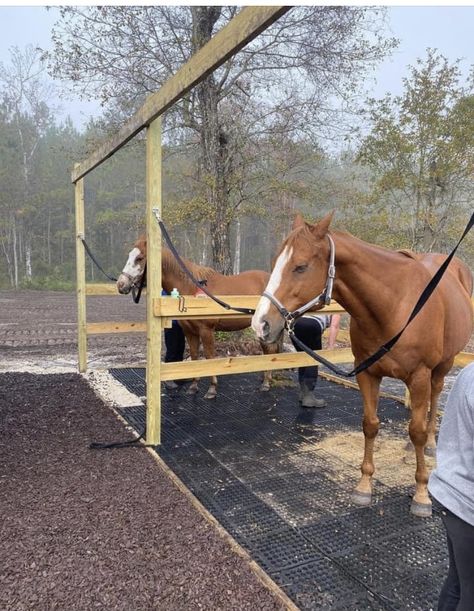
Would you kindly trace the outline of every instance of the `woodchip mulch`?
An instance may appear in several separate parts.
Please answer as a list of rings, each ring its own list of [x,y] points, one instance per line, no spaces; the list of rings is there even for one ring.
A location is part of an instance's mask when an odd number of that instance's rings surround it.
[[[127,438],[129,433],[78,374],[35,375],[24,373],[0,374],[0,609],[17,610],[88,609],[153,609],[272,610],[285,608],[284,603],[262,584],[245,559],[238,555],[210,522],[201,515],[144,448],[95,451],[88,449],[90,441]]]

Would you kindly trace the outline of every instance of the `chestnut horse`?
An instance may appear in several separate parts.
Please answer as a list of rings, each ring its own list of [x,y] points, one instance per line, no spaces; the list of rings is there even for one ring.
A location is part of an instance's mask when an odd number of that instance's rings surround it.
[[[198,265],[186,259],[182,259],[188,269],[197,280],[205,280],[207,290],[215,295],[260,295],[268,282],[270,273],[259,270],[249,270],[236,275],[227,276],[219,273],[212,268]],[[224,317],[220,319],[196,320],[181,320],[180,323],[188,343],[192,360],[198,359],[200,343],[202,342],[205,358],[210,359],[215,358],[215,331],[235,331],[250,327],[250,318],[236,318]],[[146,262],[146,237],[140,237],[131,250],[126,264],[117,281],[117,287],[120,294],[128,294],[134,285],[139,285]],[[178,288],[180,295],[195,295],[198,290],[182,270],[169,249],[162,248],[162,287],[169,294],[173,288]],[[274,354],[280,351],[280,343],[260,342],[264,354]],[[205,396],[206,400],[215,398],[217,393],[217,377],[212,375],[210,386]],[[272,377],[271,372],[265,372],[260,391],[269,391]],[[187,392],[192,395],[197,392],[199,379],[194,378]]]
[[[259,340],[274,342],[282,332],[284,320],[275,304],[279,302],[290,312],[307,304],[328,285],[330,255],[334,254],[335,268],[333,296],[351,316],[350,337],[356,366],[371,355],[403,327],[424,288],[447,256],[439,254],[415,254],[410,251],[395,251],[364,242],[348,233],[329,230],[332,212],[315,225],[306,223],[300,215],[296,217],[293,229],[280,248],[266,291],[271,298],[262,296],[252,320],[252,326]],[[419,313],[408,326],[390,352],[357,376],[364,406],[363,421],[365,448],[361,468],[362,476],[354,492],[353,501],[361,505],[370,505],[372,488],[374,442],[379,428],[377,410],[381,378],[387,376],[403,380],[408,388],[411,402],[410,437],[416,452],[416,486],[411,508],[413,514],[423,516],[431,515],[431,503],[427,490],[428,475],[423,451],[434,452],[435,444],[437,402],[447,373],[452,367],[455,357],[467,343],[473,331],[473,314],[471,300],[473,281],[471,272],[463,262],[454,257],[441,281]],[[428,404],[431,413],[427,422]],[[315,310],[325,305],[319,302]]]

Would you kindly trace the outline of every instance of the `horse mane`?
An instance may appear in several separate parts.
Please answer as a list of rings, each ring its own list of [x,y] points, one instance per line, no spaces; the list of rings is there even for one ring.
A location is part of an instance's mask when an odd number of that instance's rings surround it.
[[[168,274],[179,279],[190,287],[194,287],[194,285],[189,278],[180,267],[176,259],[169,249],[163,247],[162,252],[162,270],[163,274]],[[188,259],[182,258],[183,261],[188,269],[195,278],[197,280],[207,280],[218,273],[211,267],[204,266],[194,263]]]
[[[413,251],[409,249],[398,249],[397,252],[407,257],[412,259],[417,260],[420,258],[418,254]]]

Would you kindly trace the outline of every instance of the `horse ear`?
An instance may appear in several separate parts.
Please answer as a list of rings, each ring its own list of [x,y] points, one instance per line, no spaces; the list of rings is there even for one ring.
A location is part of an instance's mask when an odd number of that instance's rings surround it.
[[[323,238],[327,233],[334,214],[334,210],[329,213],[323,219],[314,225],[313,225],[311,229],[314,236],[319,238]]]
[[[292,228],[293,230],[298,228],[304,226],[306,223],[302,215],[298,212],[295,217]]]

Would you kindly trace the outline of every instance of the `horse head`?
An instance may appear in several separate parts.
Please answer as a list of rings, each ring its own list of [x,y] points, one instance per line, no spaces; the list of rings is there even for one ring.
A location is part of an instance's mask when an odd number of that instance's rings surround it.
[[[330,213],[319,222],[313,225],[305,222],[300,213],[296,216],[291,232],[282,244],[275,260],[267,287],[260,300],[252,320],[252,327],[258,338],[265,342],[275,342],[280,335],[285,325],[285,313],[290,314],[296,310],[315,301],[308,309],[315,310],[324,306],[328,285],[328,269],[330,258],[334,251],[332,239],[328,239],[328,229],[334,213]],[[315,300],[316,294],[320,299]]]
[[[147,252],[146,245],[146,239],[143,235],[137,241],[132,249],[129,253],[127,261],[117,281],[117,289],[120,294],[128,294],[133,287],[139,285],[145,269]]]

